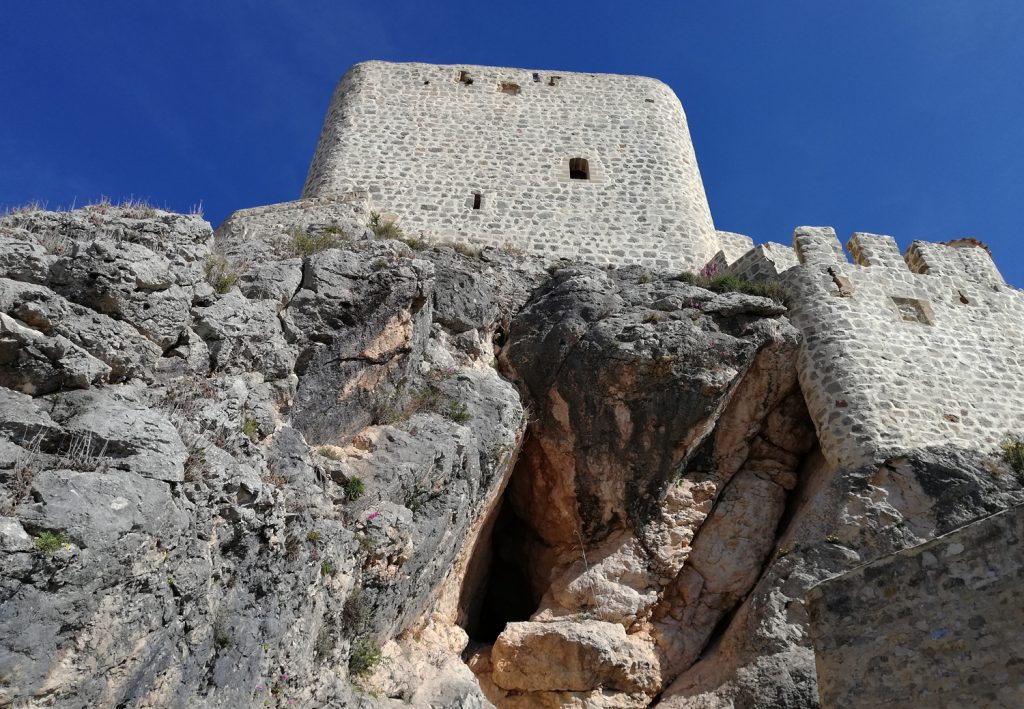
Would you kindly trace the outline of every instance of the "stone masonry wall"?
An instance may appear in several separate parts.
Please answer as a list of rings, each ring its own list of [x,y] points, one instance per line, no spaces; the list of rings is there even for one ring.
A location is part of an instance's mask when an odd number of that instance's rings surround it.
[[[635,76],[602,75],[461,65],[399,64],[374,61],[356,65],[341,79],[330,105],[302,197],[318,197],[356,189],[367,191],[377,211],[396,214],[407,234],[479,246],[513,246],[546,256],[578,257],[597,264],[639,263],[656,268],[698,270],[720,249],[681,104],[669,87],[657,80]],[[569,164],[572,158],[587,159],[591,179],[570,179]]]
[[[1016,507],[973,523],[927,543],[884,558],[818,585],[807,594],[822,709],[857,707],[1018,707],[1024,705],[1024,558],[1024,507]]]
[[[781,275],[794,294],[790,317],[804,335],[799,364],[801,385],[826,457],[836,466],[852,465],[899,450],[951,443],[976,449],[994,446],[1009,433],[1024,433],[1024,331],[1019,327],[1024,315],[1024,292],[1005,285],[985,248],[974,243],[936,244],[913,242],[905,260],[891,237],[856,233],[848,245],[857,262],[849,263],[832,229],[798,228],[793,243],[802,264]]]

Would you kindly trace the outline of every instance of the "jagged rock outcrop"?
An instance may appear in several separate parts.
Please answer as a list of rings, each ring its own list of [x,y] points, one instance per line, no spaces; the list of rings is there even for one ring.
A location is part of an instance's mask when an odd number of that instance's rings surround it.
[[[18,213],[0,221],[2,339],[0,343],[0,474],[4,538],[0,609],[0,702],[65,706],[136,706],[375,705],[357,674],[371,669],[380,644],[409,627],[431,608],[486,505],[503,486],[525,423],[518,393],[491,368],[490,332],[515,304],[490,299],[484,311],[446,300],[440,310],[468,327],[452,332],[433,322],[435,267],[399,242],[338,240],[337,247],[300,259],[264,248],[265,262],[220,261],[209,226],[197,217],[99,207],[64,214]],[[430,691],[451,705],[471,706],[479,691],[455,650],[446,689]],[[487,345],[470,354],[457,347],[457,335],[476,328]],[[414,703],[422,687],[405,685],[394,694]],[[446,264],[465,259],[449,251],[435,256]]]
[[[996,457],[952,448],[921,449],[852,469],[834,469],[821,454],[795,371],[801,337],[775,299],[712,291],[635,267],[609,269],[494,250],[471,254],[374,237],[361,223],[345,221],[213,232],[200,217],[101,205],[68,213],[22,212],[0,220],[0,701],[18,706],[150,706],[711,707],[806,707],[817,702],[803,593],[821,580],[1024,500],[1020,482]]]

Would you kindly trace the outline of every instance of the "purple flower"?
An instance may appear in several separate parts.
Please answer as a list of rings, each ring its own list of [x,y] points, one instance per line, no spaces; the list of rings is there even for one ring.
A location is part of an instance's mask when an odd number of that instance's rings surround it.
[[[368,521],[371,521],[375,519],[379,516],[379,512],[375,511],[372,511],[368,516]]]

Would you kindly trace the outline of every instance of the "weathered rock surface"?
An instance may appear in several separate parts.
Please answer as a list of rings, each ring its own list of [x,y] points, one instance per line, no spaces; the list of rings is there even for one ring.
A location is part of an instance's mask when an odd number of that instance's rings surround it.
[[[635,267],[610,270],[562,261],[547,270],[535,258],[489,249],[477,255],[377,238],[352,221],[303,223],[304,233],[275,218],[242,234],[229,224],[216,237],[199,217],[100,205],[69,213],[23,212],[0,218],[0,704],[19,706],[156,706],[703,707],[808,707],[818,702],[804,593],[820,581],[1024,501],[1020,481],[994,456],[952,448],[917,450],[852,469],[834,469],[822,457],[794,368],[801,337],[774,299],[707,290]]]
[[[204,278],[215,252],[210,227],[197,218],[103,207],[62,214],[18,213],[0,221],[0,703],[50,706],[337,706],[388,704],[365,674],[378,647],[428,617],[484,509],[501,491],[525,424],[520,396],[492,367],[490,340],[503,311],[519,308],[481,285],[489,306],[475,310],[476,297],[445,304],[446,320],[471,323],[486,344],[474,357],[456,347],[432,311],[436,275],[431,261],[415,257],[404,243],[360,240],[302,258],[274,253],[269,261],[248,264],[245,277],[217,282],[220,294]],[[398,704],[428,696],[435,706],[486,706],[475,679],[459,658],[462,647],[444,647],[449,673],[412,685],[391,683]],[[397,646],[415,665],[440,650],[430,645]],[[242,275],[243,262],[216,262],[222,273]],[[466,258],[452,253],[435,255],[448,265]]]

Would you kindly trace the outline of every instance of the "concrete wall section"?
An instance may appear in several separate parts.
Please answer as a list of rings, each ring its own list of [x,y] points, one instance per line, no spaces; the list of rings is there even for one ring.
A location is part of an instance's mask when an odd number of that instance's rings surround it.
[[[1024,316],[1024,293],[1003,284],[985,248],[969,243],[954,245],[928,244],[931,262],[942,265],[925,273],[912,272],[889,237],[859,234],[851,242],[851,250],[863,265],[849,263],[832,229],[797,229],[793,243],[803,265],[787,270],[781,277],[793,292],[791,319],[804,335],[799,366],[801,385],[827,459],[836,466],[856,464],[900,450],[949,443],[975,448],[995,447],[1008,433],[1024,433],[1024,331],[1018,326]]]
[[[575,257],[602,264],[640,263],[660,269],[699,270],[719,249],[682,106],[668,85],[649,78],[485,67],[368,62],[354,66],[337,86],[302,196],[317,197],[355,189],[366,190],[378,211],[395,213],[407,234],[483,246],[514,246],[544,255]],[[587,159],[591,179],[569,179],[571,158]]]
[[[879,560],[813,587],[806,595],[813,639],[822,709],[870,707],[1024,707],[1024,543],[1024,507],[1017,507],[980,520],[922,545]]]

